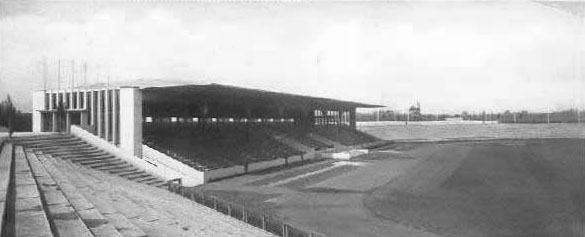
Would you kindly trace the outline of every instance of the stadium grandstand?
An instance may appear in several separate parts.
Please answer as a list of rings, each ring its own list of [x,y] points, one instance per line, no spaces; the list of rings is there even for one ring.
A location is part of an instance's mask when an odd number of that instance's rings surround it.
[[[380,141],[374,137],[356,130],[356,108],[374,108],[380,106],[367,104],[216,84],[148,85],[127,84],[107,85],[101,84],[77,88],[36,91],[33,96],[33,132],[65,132],[92,144],[100,144],[107,147],[103,149],[123,157],[122,161],[132,164],[162,180],[181,178],[184,184],[192,186],[218,179],[319,157],[320,153],[365,146]]]
[[[0,137],[0,236],[57,236],[62,237],[101,236],[105,237],[182,236],[275,236],[270,233],[182,197],[152,185],[108,173],[104,169],[91,167],[79,160],[83,156],[81,151],[75,151],[67,149],[73,142],[77,142],[77,148],[88,146],[72,137],[49,134],[45,135],[24,136],[11,139]],[[61,156],[58,151],[71,153],[71,156]],[[92,160],[92,156],[86,156],[85,161]],[[62,147],[62,143],[70,144]]]

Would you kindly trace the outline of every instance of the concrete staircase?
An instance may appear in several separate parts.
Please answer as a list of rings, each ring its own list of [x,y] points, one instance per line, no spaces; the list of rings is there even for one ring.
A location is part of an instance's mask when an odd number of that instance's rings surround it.
[[[17,138],[14,142],[27,148],[35,152],[39,152],[49,155],[94,169],[106,172],[120,176],[136,182],[142,183],[158,187],[166,187],[167,183],[163,180],[149,174],[135,167],[131,164],[121,159],[95,147],[74,136],[59,134],[52,134],[48,135],[43,135]]]
[[[134,236],[124,234],[111,222],[98,212],[94,205],[81,196],[76,188],[71,185],[55,167],[43,165],[33,152],[25,152],[22,146],[18,146],[8,143],[3,146],[0,161],[3,165],[0,188],[5,191],[1,193],[0,216],[6,217],[0,224],[0,236],[72,236]],[[6,171],[6,163],[10,167]],[[140,236],[147,236],[142,232]]]
[[[9,141],[0,146],[0,236],[57,236],[61,237],[94,236],[126,236],[131,237],[154,236],[273,236],[268,233],[157,187],[136,182],[74,162],[64,159],[59,159],[34,149],[13,144],[23,144],[22,139],[16,143]],[[59,137],[59,141],[66,143],[75,143],[73,138]],[[53,141],[56,136],[46,136],[47,140]]]

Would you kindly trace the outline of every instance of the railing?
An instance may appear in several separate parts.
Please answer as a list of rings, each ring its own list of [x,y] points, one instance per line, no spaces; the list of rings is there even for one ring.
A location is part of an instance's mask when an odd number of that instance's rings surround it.
[[[193,190],[186,191],[184,187],[180,185],[180,182],[170,182],[168,187],[170,191],[178,194],[202,205],[206,206],[226,215],[244,222],[248,224],[261,229],[278,236],[287,237],[326,237],[326,235],[319,233],[302,229],[287,223],[280,217],[268,214],[262,211],[226,201],[203,192],[197,192]]]

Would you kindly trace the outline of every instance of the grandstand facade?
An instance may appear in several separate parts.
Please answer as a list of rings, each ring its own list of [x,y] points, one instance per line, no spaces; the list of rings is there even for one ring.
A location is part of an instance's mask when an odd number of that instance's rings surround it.
[[[362,107],[371,108],[379,106],[352,102],[214,84],[200,85],[150,86],[95,86],[63,90],[46,90],[34,92],[33,98],[33,132],[70,132],[72,127],[81,128],[133,157],[144,158],[147,152],[153,156],[168,156],[197,171],[207,171],[235,167],[239,170],[222,172],[228,174],[236,174],[250,171],[254,165],[263,162],[279,163],[274,160],[283,158],[286,165],[289,157],[304,157],[317,151],[338,147],[351,146],[376,141],[375,138],[356,130],[356,108]]]

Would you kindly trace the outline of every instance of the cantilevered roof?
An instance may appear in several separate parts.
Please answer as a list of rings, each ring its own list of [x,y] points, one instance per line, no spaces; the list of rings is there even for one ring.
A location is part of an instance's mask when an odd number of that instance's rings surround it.
[[[175,103],[192,103],[211,102],[216,103],[243,104],[254,107],[263,106],[272,107],[276,106],[286,108],[319,108],[323,109],[336,108],[375,108],[384,106],[347,101],[325,98],[307,96],[262,90],[216,84],[188,85],[173,86],[151,87],[141,88],[144,103],[164,103],[168,102]]]

